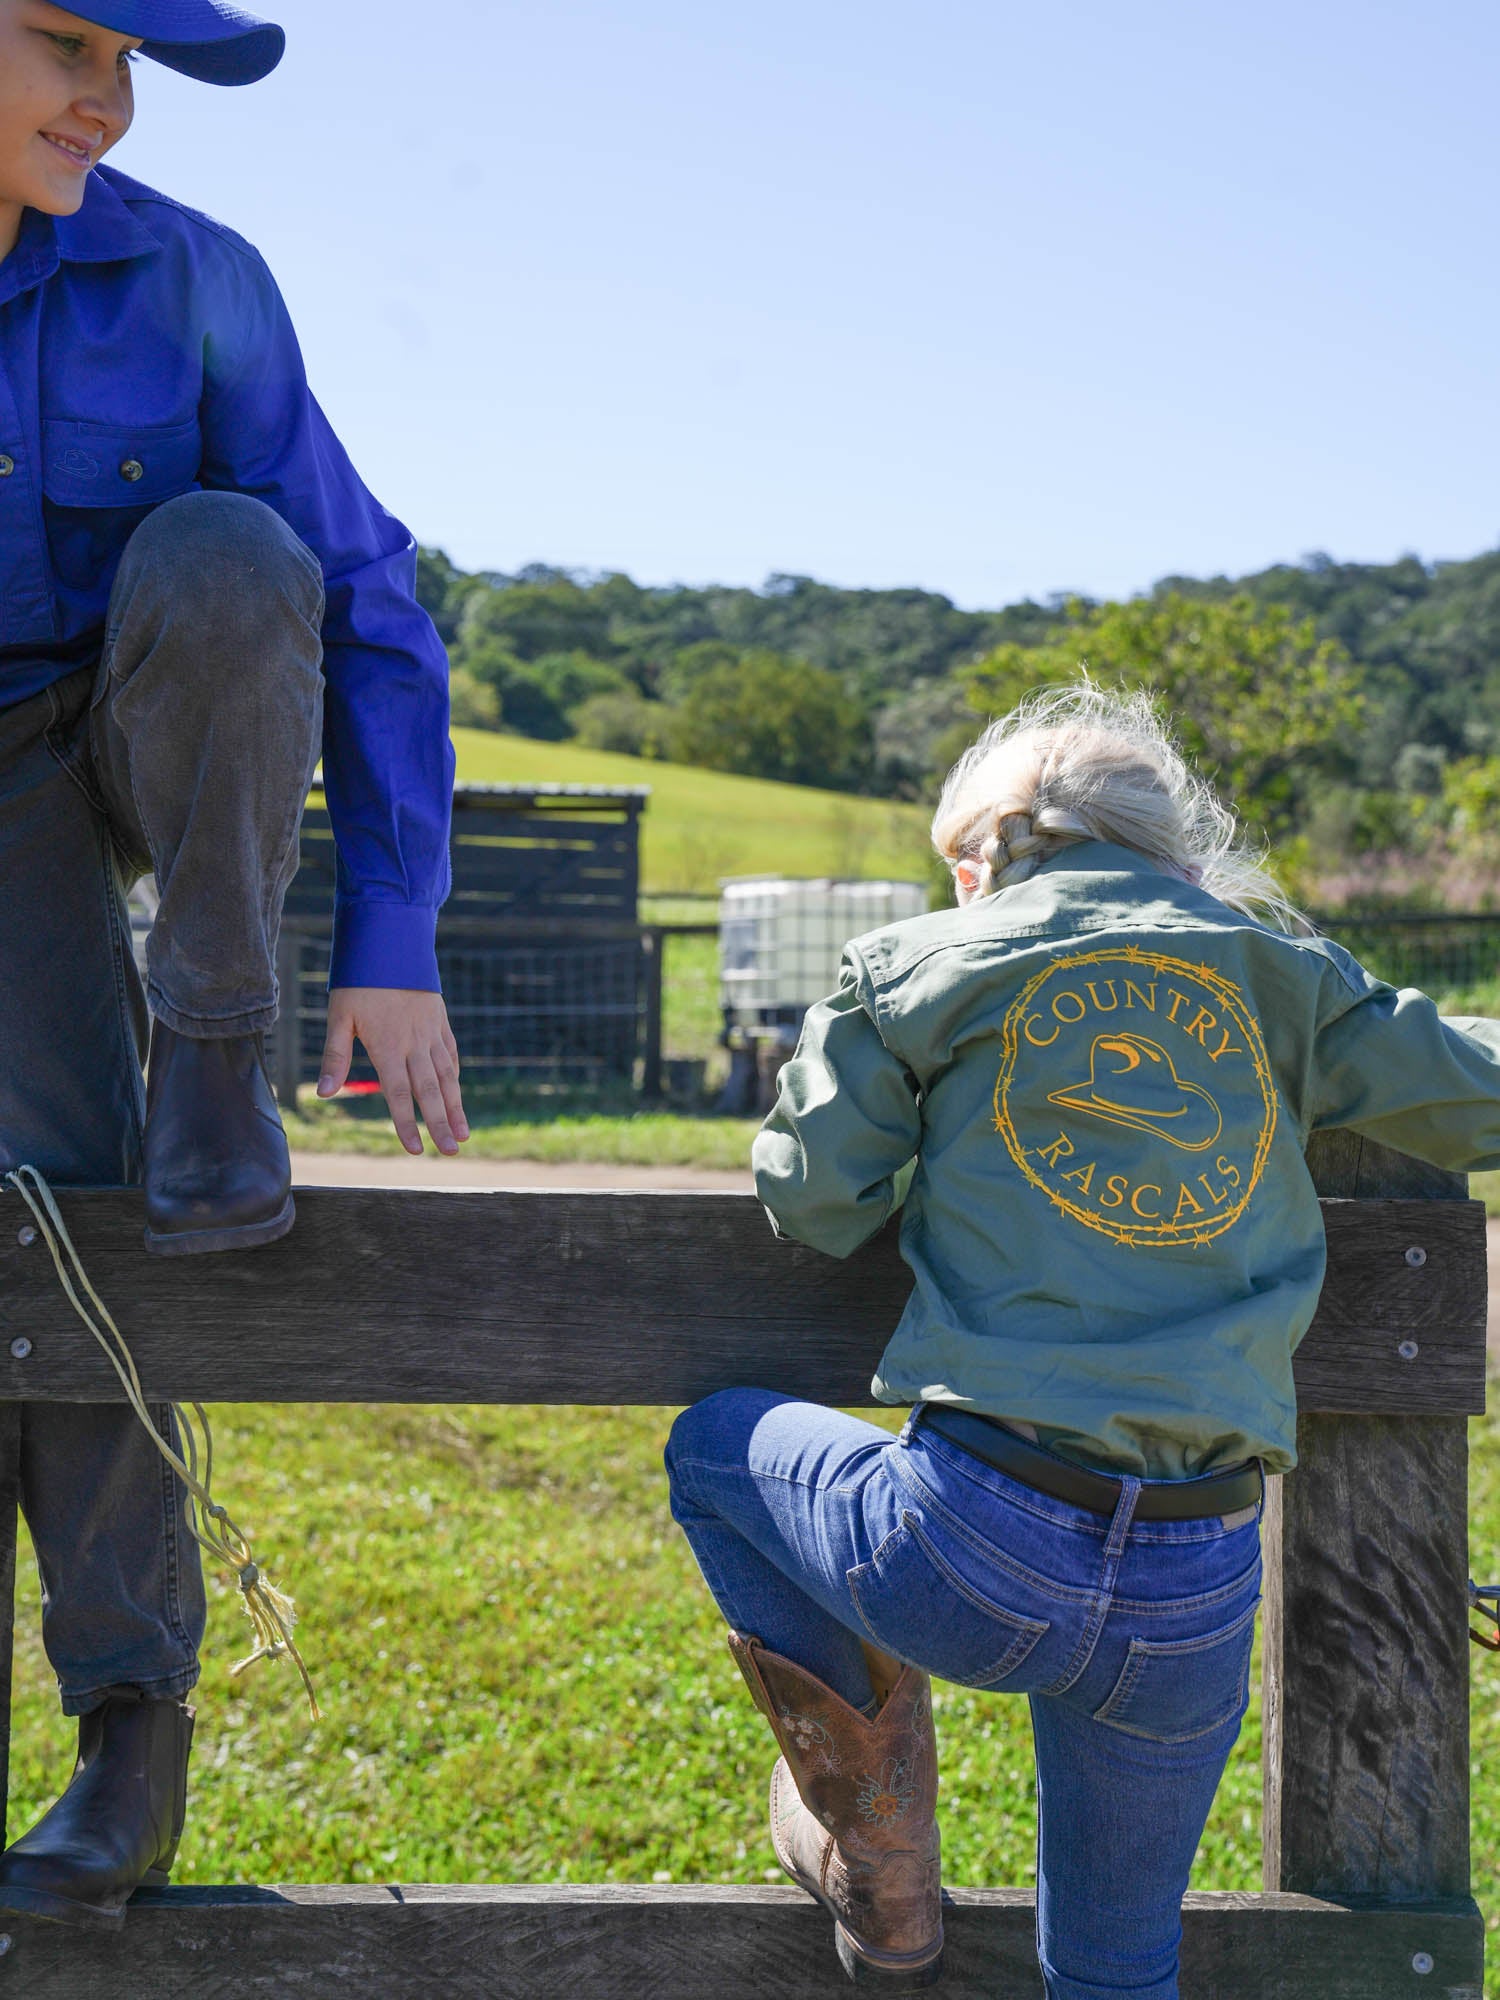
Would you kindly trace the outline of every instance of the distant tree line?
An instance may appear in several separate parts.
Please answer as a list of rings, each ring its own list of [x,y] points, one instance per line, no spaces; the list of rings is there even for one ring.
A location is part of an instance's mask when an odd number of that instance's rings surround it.
[[[1454,563],[1339,564],[1321,555],[1238,579],[1171,577],[1123,604],[1062,597],[967,613],[932,591],[838,589],[801,576],[773,575],[762,589],[642,587],[621,573],[584,574],[534,564],[514,575],[460,572],[439,550],[421,551],[418,590],[449,648],[455,722],[788,781],[896,798],[925,799],[984,716],[1001,712],[1031,688],[1071,679],[1085,663],[1097,679],[1157,690],[1179,722],[1187,748],[1274,841],[1303,891],[1330,900],[1428,899],[1483,907],[1500,900],[1500,552]]]

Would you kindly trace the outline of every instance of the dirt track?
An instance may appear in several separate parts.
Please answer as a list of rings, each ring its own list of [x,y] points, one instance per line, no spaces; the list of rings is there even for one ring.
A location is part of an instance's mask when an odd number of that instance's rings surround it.
[[[725,1171],[674,1166],[613,1165],[594,1163],[544,1163],[526,1160],[490,1160],[460,1156],[454,1159],[430,1153],[425,1157],[292,1152],[293,1182],[302,1186],[349,1186],[488,1189],[517,1188],[554,1189],[579,1188],[752,1191],[750,1171]]]

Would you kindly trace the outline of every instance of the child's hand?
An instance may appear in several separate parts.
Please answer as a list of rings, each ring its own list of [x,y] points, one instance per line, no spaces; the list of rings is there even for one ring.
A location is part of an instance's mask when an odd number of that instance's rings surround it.
[[[408,1151],[420,1155],[424,1150],[414,1111],[414,1099],[440,1152],[453,1156],[470,1134],[460,1095],[458,1051],[441,994],[429,991],[377,988],[343,988],[330,990],[326,1038],[318,1090],[319,1097],[332,1097],[347,1079],[356,1034],[374,1065],[398,1136]]]

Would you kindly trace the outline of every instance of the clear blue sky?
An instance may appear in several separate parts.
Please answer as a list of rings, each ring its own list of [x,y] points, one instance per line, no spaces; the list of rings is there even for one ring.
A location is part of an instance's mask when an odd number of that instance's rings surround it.
[[[289,297],[317,391],[369,483],[418,535],[469,567],[513,568],[529,560],[626,570],[643,582],[758,582],[777,569],[851,585],[921,584],[975,607],[1071,588],[1126,595],[1168,572],[1238,572],[1319,549],[1356,560],[1463,556],[1500,543],[1496,205],[1500,13],[1491,0],[1258,0],[972,0],[758,0],[746,7],[687,0],[455,0],[404,8],[389,0],[288,0],[289,55],[269,81],[244,91],[211,90],[142,64],[137,124],[114,163],[233,224],[261,246]]]

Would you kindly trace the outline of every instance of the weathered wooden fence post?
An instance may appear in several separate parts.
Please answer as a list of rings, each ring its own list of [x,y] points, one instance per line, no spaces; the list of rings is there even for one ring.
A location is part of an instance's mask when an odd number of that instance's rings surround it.
[[[1469,1890],[1468,1654],[1466,1604],[1466,1418],[1455,1415],[1337,1415],[1300,1418],[1297,1472],[1273,1483],[1265,1524],[1265,1888],[1336,1898],[1372,1896],[1384,1904],[1466,1897]],[[1326,1197],[1463,1200],[1466,1181],[1342,1132],[1318,1138],[1308,1155],[1320,1193]],[[1390,1284],[1414,1288],[1430,1275],[1436,1301],[1442,1279],[1416,1236],[1409,1246],[1390,1245]],[[1414,1324],[1395,1354],[1417,1383],[1424,1364],[1423,1334]],[[1371,1990],[1387,1990],[1399,1968],[1370,1966]],[[1410,1971],[1432,1972],[1431,1953],[1416,1953]],[[1442,1992],[1479,1990],[1442,1983]]]

